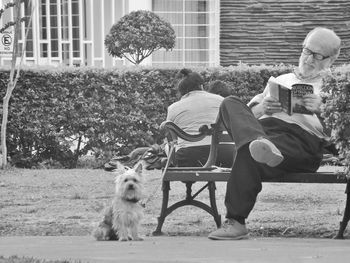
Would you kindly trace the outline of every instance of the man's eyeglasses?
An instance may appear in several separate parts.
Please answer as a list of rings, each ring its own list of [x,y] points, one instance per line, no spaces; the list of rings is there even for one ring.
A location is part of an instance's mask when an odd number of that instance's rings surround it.
[[[314,52],[309,49],[305,47],[302,49],[302,53],[306,55],[312,55],[315,60],[321,61],[326,59],[330,57],[331,56],[325,56],[319,53]]]

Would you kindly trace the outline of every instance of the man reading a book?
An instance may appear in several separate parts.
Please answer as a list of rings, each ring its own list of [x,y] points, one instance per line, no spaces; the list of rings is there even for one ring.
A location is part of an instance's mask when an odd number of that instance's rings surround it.
[[[237,98],[232,96],[225,98],[221,105],[219,114],[227,130],[237,147],[237,154],[227,186],[225,201],[227,219],[222,227],[209,234],[209,239],[220,240],[245,239],[249,235],[244,222],[255,205],[257,195],[262,190],[261,178],[269,178],[282,176],[286,173],[295,172],[315,172],[319,167],[327,137],[317,116],[321,109],[322,100],[320,94],[322,87],[322,74],[329,68],[339,55],[341,42],[340,38],[330,29],[318,27],[307,34],[303,44],[298,66],[294,72],[278,76],[272,84],[268,83],[263,93],[256,96],[246,105]],[[300,99],[302,105],[308,112],[307,114],[286,112],[276,96],[272,96],[271,85],[277,84],[291,88],[294,84],[299,84],[304,87],[312,88],[313,92],[309,92]]]

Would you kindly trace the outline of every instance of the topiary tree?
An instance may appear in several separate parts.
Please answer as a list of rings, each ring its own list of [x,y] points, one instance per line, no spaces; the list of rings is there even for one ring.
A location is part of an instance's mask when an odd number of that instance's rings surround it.
[[[142,10],[134,11],[123,17],[115,24],[113,25],[105,39],[105,45],[110,55],[121,58],[125,58],[133,64],[140,64],[143,60],[149,56],[155,51],[164,48],[167,50],[173,49],[175,45],[175,32],[170,23],[164,20],[154,13],[150,11]]]

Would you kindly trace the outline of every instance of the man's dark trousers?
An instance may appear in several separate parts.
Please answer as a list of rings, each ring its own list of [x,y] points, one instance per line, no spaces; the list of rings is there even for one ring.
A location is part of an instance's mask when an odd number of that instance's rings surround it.
[[[224,99],[220,107],[219,113],[224,125],[232,139],[236,143],[237,153],[236,158],[232,168],[230,179],[228,180],[225,199],[225,204],[227,211],[226,218],[247,218],[254,206],[258,194],[262,188],[262,179],[277,177],[290,172],[315,172],[318,168],[322,159],[323,153],[324,141],[316,136],[304,130],[298,125],[285,122],[279,119],[272,117],[259,120],[255,118],[250,108],[239,99],[233,96]],[[249,149],[249,143],[254,140],[263,137],[274,143],[281,152],[284,157],[283,162],[275,167],[270,167],[265,164],[258,163],[252,158]]]

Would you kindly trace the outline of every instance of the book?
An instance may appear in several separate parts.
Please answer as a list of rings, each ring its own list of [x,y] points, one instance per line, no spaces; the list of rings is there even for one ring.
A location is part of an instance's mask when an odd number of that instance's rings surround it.
[[[283,111],[290,115],[294,113],[306,114],[313,115],[313,112],[307,110],[303,104],[302,99],[304,95],[309,94],[313,94],[314,90],[313,86],[309,84],[298,83],[288,86],[286,84],[279,81],[275,77],[271,77],[268,81],[269,88],[271,97],[276,98],[281,104]]]

